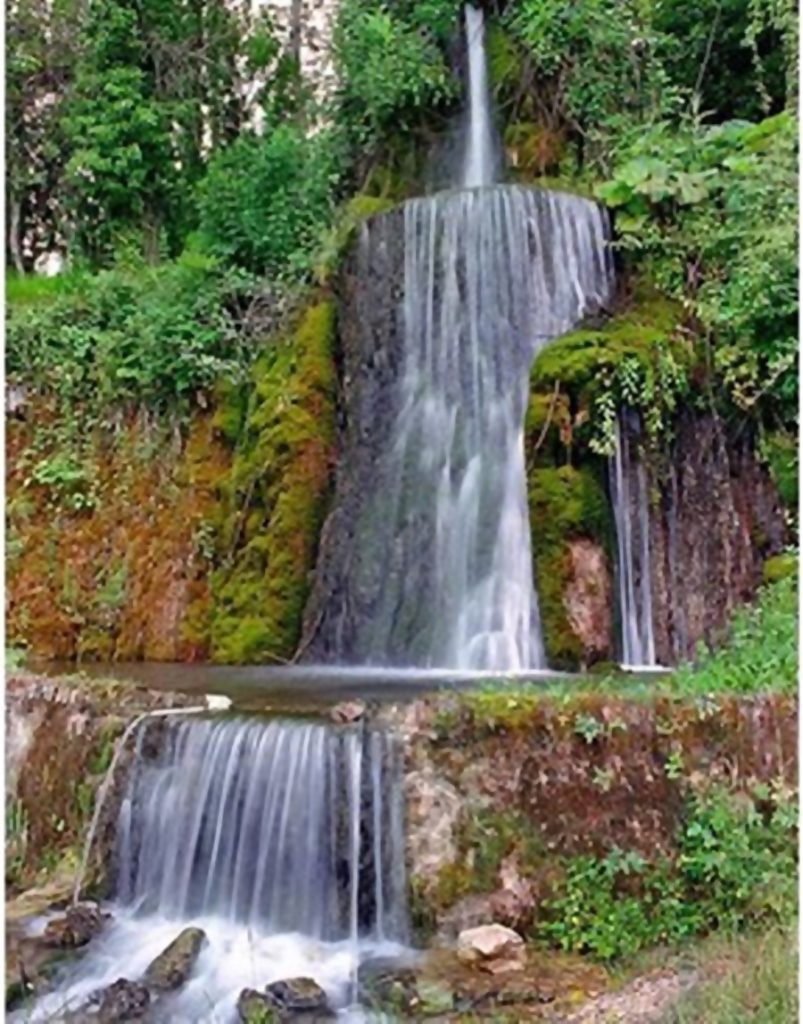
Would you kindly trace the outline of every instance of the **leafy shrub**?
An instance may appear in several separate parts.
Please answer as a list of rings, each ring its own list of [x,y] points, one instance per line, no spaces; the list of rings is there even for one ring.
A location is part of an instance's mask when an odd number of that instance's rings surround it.
[[[385,133],[408,129],[429,108],[436,107],[454,95],[455,85],[436,38],[456,22],[458,4],[453,0],[419,0],[415,3],[392,5],[371,0],[343,0],[335,33],[334,52],[341,83],[339,96],[340,118],[361,144],[374,142]]]
[[[547,904],[538,934],[563,949],[588,953],[604,961],[626,956],[655,943],[680,940],[715,929],[733,931],[748,925],[790,921],[796,906],[797,811],[795,803],[784,789],[761,787],[750,799],[719,789],[692,796],[679,838],[679,853],[675,859],[650,862],[637,853],[615,849],[602,859],[584,855],[568,862],[562,891]]]
[[[709,127],[692,118],[679,129],[668,123],[659,124],[626,149],[612,179],[599,189],[600,198],[618,210],[617,223],[622,248],[649,270],[660,287],[668,294],[682,300],[713,338],[713,361],[728,394],[740,410],[797,422],[797,225],[795,122],[786,112],[757,124],[734,122]]]
[[[53,395],[67,408],[82,404],[98,413],[114,405],[142,403],[153,408],[187,409],[199,391],[211,388],[218,378],[235,371],[249,360],[240,320],[254,282],[244,274],[222,269],[215,261],[190,255],[157,268],[115,268],[88,279],[81,291],[70,289],[43,304],[12,308],[7,327],[6,369],[10,379],[22,381],[41,393]]]
[[[205,245],[211,253],[257,273],[290,274],[308,271],[315,245],[332,218],[334,191],[339,175],[336,136],[331,133],[322,133],[308,139],[297,126],[284,124],[264,136],[244,135],[213,157],[199,191],[201,230]]]

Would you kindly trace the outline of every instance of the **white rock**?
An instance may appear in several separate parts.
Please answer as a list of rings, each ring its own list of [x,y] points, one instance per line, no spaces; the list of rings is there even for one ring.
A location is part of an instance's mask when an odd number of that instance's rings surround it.
[[[475,964],[495,974],[505,970],[517,970],[523,968],[526,958],[525,942],[518,933],[500,924],[489,924],[465,930],[458,935],[457,956],[460,961],[466,964]]]

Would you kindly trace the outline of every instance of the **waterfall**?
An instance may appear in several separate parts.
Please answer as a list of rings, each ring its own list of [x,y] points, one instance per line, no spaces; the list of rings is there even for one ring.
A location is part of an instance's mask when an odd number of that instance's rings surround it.
[[[468,91],[467,122],[461,179],[462,188],[470,188],[491,185],[497,180],[497,171],[500,161],[497,155],[493,131],[485,43],[484,15],[482,10],[469,4],[464,10],[467,57],[468,61]]]
[[[122,976],[134,979],[186,924],[203,927],[208,941],[191,978],[171,1002],[169,1020],[232,1020],[239,990],[302,974],[316,978],[341,1008],[353,997],[351,982],[360,958],[378,952],[398,953],[408,936],[407,921],[401,748],[395,737],[359,726],[342,728],[319,724],[234,718],[145,723],[138,729],[133,770],[121,805],[116,836],[114,920],[58,990],[38,1003],[33,1019],[45,1019],[55,1005],[80,1006],[90,994]]]
[[[523,670],[545,666],[538,607],[533,583],[523,435],[530,367],[537,350],[607,302],[612,284],[607,215],[597,204],[575,196],[517,186],[493,186],[408,201],[403,208],[364,225],[359,244],[352,309],[358,338],[348,341],[346,376],[356,382],[346,402],[350,428],[339,472],[334,514],[324,531],[318,569],[318,584],[308,619],[316,623],[305,653],[309,660],[464,669]]]
[[[636,413],[622,408],[618,414],[615,429],[615,450],[609,461],[609,476],[617,542],[617,577],[621,626],[622,664],[631,668],[656,666],[652,602],[651,560],[649,530],[649,499],[646,472],[638,450],[640,423]]]

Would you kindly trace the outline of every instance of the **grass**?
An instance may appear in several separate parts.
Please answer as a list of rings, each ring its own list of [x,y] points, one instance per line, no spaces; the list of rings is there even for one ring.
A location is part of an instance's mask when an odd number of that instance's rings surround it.
[[[69,271],[50,277],[39,274],[27,274],[23,275],[10,271],[5,276],[5,294],[7,305],[16,307],[43,303],[75,290],[86,280],[86,273],[79,271]]]
[[[704,977],[703,983],[681,998],[661,1024],[790,1024],[798,1020],[798,944],[796,927],[776,929],[762,934],[747,934],[728,940],[716,939],[704,944],[698,961]]]

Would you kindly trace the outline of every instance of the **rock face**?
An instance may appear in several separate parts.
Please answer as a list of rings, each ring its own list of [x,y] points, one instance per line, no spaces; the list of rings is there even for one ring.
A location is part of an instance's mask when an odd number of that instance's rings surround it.
[[[570,567],[569,579],[563,598],[569,624],[582,646],[584,663],[588,664],[606,657],[609,653],[612,624],[612,592],[610,574],[607,558],[601,545],[587,538],[569,540],[567,545]]]
[[[723,422],[713,414],[698,415],[686,412],[678,420],[672,457],[667,471],[654,471],[654,484],[659,487],[660,501],[651,511],[650,534],[656,655],[660,663],[671,665],[694,656],[698,642],[716,643],[736,607],[752,598],[761,581],[763,561],[783,548],[787,531],[778,495],[768,470],[756,460],[754,439],[746,431],[730,437]]]
[[[151,962],[145,973],[145,980],[149,986],[158,991],[169,991],[180,987],[188,979],[206,941],[206,934],[201,928],[189,927],[183,930],[164,951]]]
[[[513,930],[499,924],[486,924],[460,933],[457,945],[457,956],[462,963],[476,966],[493,974],[524,969],[526,961],[526,951],[522,937]]]
[[[411,772],[405,779],[405,786],[407,806],[407,852],[411,873],[426,886],[427,880],[434,881],[439,871],[454,860],[457,853],[455,832],[462,810],[461,796],[456,788],[433,771],[431,766],[426,766],[420,770]]]
[[[106,989],[102,995],[96,1019],[102,1024],[113,1024],[118,1021],[130,1021],[142,1019],[150,1004],[150,993],[144,985],[121,978]]]

